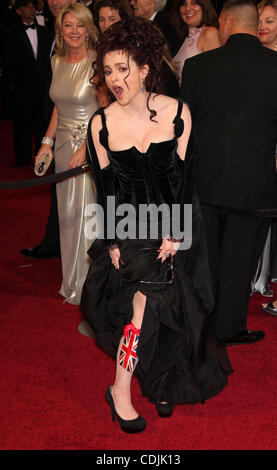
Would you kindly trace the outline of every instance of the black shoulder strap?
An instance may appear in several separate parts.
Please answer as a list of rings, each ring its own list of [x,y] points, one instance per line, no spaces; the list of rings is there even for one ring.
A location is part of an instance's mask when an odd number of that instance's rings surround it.
[[[102,106],[98,111],[101,116],[102,124],[102,128],[99,133],[99,139],[101,144],[108,150],[108,132],[106,124],[106,118],[105,114],[104,109]]]
[[[180,117],[181,117],[182,109],[183,109],[183,105],[182,101],[179,101],[178,99],[178,103],[177,116]]]
[[[90,120],[88,127],[88,140],[91,144],[92,135],[91,137],[91,123],[93,119],[96,115],[101,115],[102,127],[99,133],[99,139],[102,145],[107,149],[108,149],[108,133],[106,125],[106,118],[103,107],[101,107],[94,113]]]
[[[174,122],[175,137],[178,138],[182,135],[184,128],[184,123],[182,117],[181,119],[181,115],[183,107],[183,102],[178,100],[178,106],[177,113],[174,119],[173,124]]]
[[[102,107],[98,109],[98,114],[100,114],[101,115],[102,125],[103,128],[106,128],[106,117],[104,112],[104,108]]]

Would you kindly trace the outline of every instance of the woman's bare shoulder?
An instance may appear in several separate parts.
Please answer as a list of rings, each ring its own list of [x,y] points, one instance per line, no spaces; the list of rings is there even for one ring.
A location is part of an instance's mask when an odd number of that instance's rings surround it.
[[[200,43],[197,45],[200,46],[200,51],[204,52],[208,50],[216,48],[221,46],[219,31],[216,27],[212,26],[205,26],[202,31],[199,38]]]
[[[158,94],[158,95],[153,94],[151,98],[151,102],[154,106],[155,104],[160,108],[167,108],[174,107],[174,104],[176,104],[177,100],[168,96],[162,94]]]
[[[218,37],[219,35],[219,31],[216,27],[212,26],[205,26],[200,34],[207,38],[214,37]]]
[[[102,126],[102,119],[100,114],[98,113],[94,115],[91,121],[91,129],[92,133],[93,133],[100,130]]]
[[[105,118],[109,117],[109,116],[114,114],[114,105],[117,103],[115,102],[111,103],[108,106],[104,107],[100,107],[93,117],[91,123],[91,127],[96,129],[99,130],[102,128],[102,121],[103,123],[102,117],[103,113]]]
[[[176,116],[179,104],[179,102],[177,99],[169,97],[165,95],[159,95],[159,101],[156,101],[157,106],[156,107],[157,114],[159,114],[159,112],[164,114],[170,119],[174,118]],[[188,105],[185,103],[183,103],[182,108],[182,115],[190,114]],[[153,102],[155,105],[155,100]]]
[[[104,113],[106,120],[106,121],[110,122],[114,120],[115,119],[118,123],[119,116],[121,116],[121,108],[116,101],[114,101],[104,108]]]
[[[157,116],[163,116],[164,114],[169,115],[174,111],[174,106],[176,107],[175,103],[178,103],[174,99],[165,95],[159,94],[161,95],[154,95],[156,94],[152,95],[149,101],[149,108],[155,110],[157,114]]]

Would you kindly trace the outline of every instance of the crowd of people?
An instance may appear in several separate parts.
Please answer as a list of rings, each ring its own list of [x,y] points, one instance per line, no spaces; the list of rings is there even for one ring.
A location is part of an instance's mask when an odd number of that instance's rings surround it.
[[[21,250],[22,255],[40,259],[55,256],[61,257],[63,279],[60,293],[66,302],[79,305],[97,343],[116,359],[115,383],[107,389],[106,399],[124,432],[140,432],[146,427],[146,421],[132,406],[131,387],[133,372],[137,375],[144,395],[154,403],[161,418],[170,416],[176,404],[202,402],[220,392],[225,386],[232,371],[225,346],[254,343],[264,338],[264,331],[247,329],[247,313],[250,295],[257,283],[258,265],[265,265],[263,276],[264,294],[272,278],[276,280],[276,217],[277,195],[276,156],[277,130],[277,0],[263,0],[258,6],[251,0],[226,0],[223,5],[212,4],[211,0],[137,0],[11,0],[5,11],[3,59],[4,85],[8,98],[7,110],[14,124],[15,167],[27,165],[47,154],[53,160],[52,169],[58,173],[88,162],[92,170],[53,185],[50,211],[44,237],[36,247]],[[169,229],[166,234],[158,216],[156,237],[148,226],[142,238],[140,230],[154,215],[139,213],[142,205],[168,208]],[[97,202],[102,207],[105,220],[99,232],[95,231],[89,237],[85,230],[86,208]],[[180,225],[191,226],[192,234],[188,245],[184,247],[184,232],[176,236],[172,207],[181,206]],[[132,205],[134,236],[126,236],[122,228],[126,222],[126,205]],[[110,230],[109,203],[111,196],[114,201],[116,230]],[[261,305],[264,311],[277,316],[277,300]],[[181,213],[188,205],[192,211]]]

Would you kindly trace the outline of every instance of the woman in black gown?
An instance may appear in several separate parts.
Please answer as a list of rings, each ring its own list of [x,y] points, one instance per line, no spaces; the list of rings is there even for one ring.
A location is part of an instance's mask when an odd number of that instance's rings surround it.
[[[184,162],[191,126],[190,114],[187,106],[169,97],[158,94],[164,40],[156,27],[141,18],[134,18],[112,25],[99,39],[97,53],[97,73],[101,83],[103,78],[116,99],[108,108],[99,110],[92,118],[88,131],[87,160],[91,163],[99,200],[106,216],[110,211],[110,200],[113,195],[116,209],[115,235],[111,233],[110,218],[104,224],[104,239],[96,239],[89,252],[93,261],[84,286],[81,304],[83,314],[93,329],[99,345],[116,359],[116,375],[114,385],[108,388],[106,398],[122,429],[128,433],[144,430],[145,421],[133,407],[130,392],[132,374],[135,370],[140,382],[143,394],[155,403],[160,416],[170,416],[174,404],[202,402],[218,393],[226,384],[231,368],[224,346],[217,343],[209,327],[208,316],[213,307],[212,291],[198,202],[192,191],[189,164]],[[142,206],[152,204],[156,207],[164,204],[170,211],[177,203],[183,214],[184,203],[192,205],[192,245],[185,251],[182,238],[174,239],[175,227],[165,236],[160,222],[156,236],[147,228],[147,236],[142,238],[138,228],[145,227],[145,219],[140,211]],[[126,213],[118,215],[123,203],[134,208],[133,226],[136,230],[135,236],[125,238],[120,231]],[[187,227],[191,218],[181,215],[181,221]]]

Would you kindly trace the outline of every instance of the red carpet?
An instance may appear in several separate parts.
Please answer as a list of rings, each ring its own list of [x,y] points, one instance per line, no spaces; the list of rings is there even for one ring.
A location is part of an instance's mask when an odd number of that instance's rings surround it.
[[[93,340],[83,336],[78,331],[78,325],[81,318],[79,308],[65,304],[57,293],[61,280],[60,260],[55,259],[38,261],[25,258],[18,253],[21,248],[33,246],[41,240],[47,219],[50,200],[50,188],[46,186],[22,190],[0,190],[1,204],[1,262],[0,275],[1,295],[0,334],[0,372],[1,376],[0,395],[0,449],[9,450],[188,450],[272,450],[277,448],[277,403],[276,399],[277,379],[277,319],[260,311],[260,304],[264,299],[258,295],[251,298],[248,317],[248,328],[265,330],[266,337],[262,342],[247,346],[233,346],[229,350],[234,372],[223,392],[203,405],[177,406],[171,418],[163,419],[159,418],[153,405],[141,397],[137,379],[133,382],[134,404],[147,420],[147,429],[140,435],[124,435],[117,424],[111,421],[110,411],[104,399],[106,388],[113,381],[114,371],[113,362],[95,345]],[[33,178],[32,168],[11,169],[11,122],[1,121],[0,181]],[[277,295],[277,283],[273,286]]]

